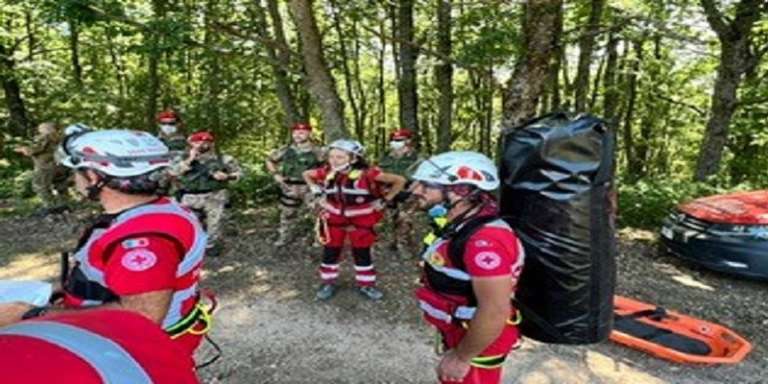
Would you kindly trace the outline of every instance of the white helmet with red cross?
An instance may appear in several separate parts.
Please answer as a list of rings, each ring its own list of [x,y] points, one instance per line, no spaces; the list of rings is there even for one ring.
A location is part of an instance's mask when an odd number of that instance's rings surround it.
[[[466,184],[473,185],[482,190],[489,191],[497,189],[500,185],[497,168],[493,161],[481,153],[468,151],[453,151],[439,154],[421,162],[411,177],[413,180],[431,184],[444,185],[455,185]]]
[[[62,156],[59,162],[64,166],[75,169],[92,169],[114,177],[130,177],[142,175],[170,165],[169,151],[165,144],[157,138],[147,132],[126,130],[102,130],[96,131],[82,130],[66,137],[63,142],[61,148]]]

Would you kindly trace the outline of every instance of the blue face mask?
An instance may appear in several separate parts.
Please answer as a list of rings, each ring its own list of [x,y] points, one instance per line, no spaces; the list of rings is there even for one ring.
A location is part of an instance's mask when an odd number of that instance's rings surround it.
[[[445,217],[448,213],[448,209],[442,202],[431,207],[427,212],[430,217],[433,218]]]

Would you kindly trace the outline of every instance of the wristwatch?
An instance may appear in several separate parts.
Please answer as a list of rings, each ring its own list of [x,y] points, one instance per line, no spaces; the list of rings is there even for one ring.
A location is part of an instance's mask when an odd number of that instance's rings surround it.
[[[22,315],[22,320],[24,320],[38,317],[43,315],[48,311],[48,307],[34,307],[26,312]]]

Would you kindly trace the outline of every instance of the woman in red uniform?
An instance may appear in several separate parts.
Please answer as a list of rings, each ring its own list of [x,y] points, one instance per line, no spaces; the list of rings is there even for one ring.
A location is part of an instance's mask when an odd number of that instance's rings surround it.
[[[329,300],[336,291],[336,282],[339,272],[339,263],[345,239],[349,236],[355,265],[356,281],[360,293],[368,299],[378,300],[383,297],[382,292],[375,287],[376,275],[371,256],[371,248],[377,239],[373,228],[382,218],[382,212],[387,202],[391,200],[404,188],[406,181],[402,176],[382,172],[378,167],[371,167],[364,161],[364,147],[358,141],[342,139],[330,143],[327,164],[321,168],[305,171],[303,175],[311,190],[322,197],[319,201],[321,220],[325,223],[324,248],[322,263],[319,270],[322,284],[316,294],[317,300]]]

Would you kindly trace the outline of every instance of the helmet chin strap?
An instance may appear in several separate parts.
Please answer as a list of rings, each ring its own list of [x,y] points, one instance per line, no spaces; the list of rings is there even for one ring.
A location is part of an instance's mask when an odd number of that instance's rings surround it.
[[[96,184],[86,187],[86,192],[87,192],[86,196],[89,200],[94,201],[99,201],[99,196],[101,192],[104,187],[109,181],[108,177],[104,176],[105,177],[100,177]]]
[[[456,200],[452,202],[449,200],[446,189],[442,189],[441,192],[443,197],[443,201],[446,208],[449,213],[454,208],[460,203],[468,199],[479,192],[479,189],[476,189],[467,195],[463,196]],[[470,202],[470,206],[463,212],[455,217],[452,221],[454,222],[458,222],[466,218],[469,213],[475,208],[481,204],[480,202]]]

